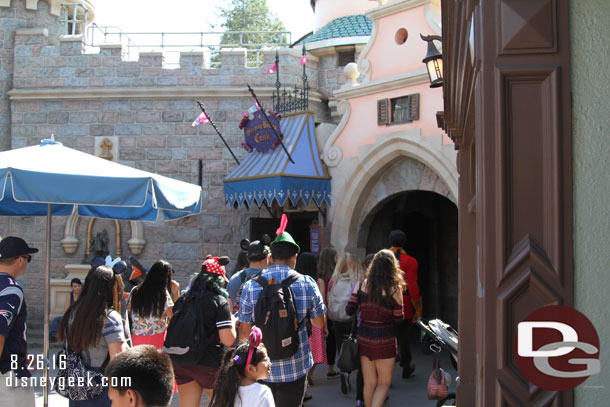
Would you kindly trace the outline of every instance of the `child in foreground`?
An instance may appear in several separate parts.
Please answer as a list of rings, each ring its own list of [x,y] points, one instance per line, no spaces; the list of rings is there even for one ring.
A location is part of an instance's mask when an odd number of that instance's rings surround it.
[[[229,406],[238,407],[254,406],[267,407],[276,407],[270,388],[257,382],[268,377],[270,373],[271,363],[264,346],[261,342],[263,336],[257,327],[253,327],[248,340],[241,343],[234,349],[230,349],[225,353],[222,366],[216,383],[209,407],[225,407]]]

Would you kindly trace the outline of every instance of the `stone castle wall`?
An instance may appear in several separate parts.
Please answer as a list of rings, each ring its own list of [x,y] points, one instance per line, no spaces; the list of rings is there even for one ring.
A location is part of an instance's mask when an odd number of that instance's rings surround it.
[[[174,265],[177,278],[184,286],[192,274],[198,271],[202,258],[207,254],[238,256],[240,239],[249,236],[249,218],[254,217],[270,217],[265,209],[236,210],[224,205],[222,179],[237,165],[209,123],[194,128],[190,125],[200,111],[195,100],[200,100],[239,159],[243,160],[248,153],[240,146],[244,134],[238,127],[243,113],[254,103],[245,84],[251,84],[264,104],[270,105],[276,78],[274,74],[264,75],[265,70],[275,61],[275,51],[265,52],[263,67],[245,68],[245,50],[222,50],[221,68],[205,69],[203,54],[198,52],[181,53],[179,69],[166,69],[163,65],[163,55],[159,53],[140,54],[138,61],[125,61],[123,48],[113,44],[101,46],[98,52],[87,54],[81,36],[57,36],[42,24],[33,28],[13,30],[11,79],[6,83],[9,116],[4,116],[8,133],[0,150],[36,145],[52,135],[66,146],[97,155],[105,138],[113,144],[111,152],[117,162],[202,186],[204,199],[202,214],[171,222],[144,223],[145,248],[137,257],[145,267],[162,257]],[[45,219],[28,217],[0,217],[0,236],[19,235],[42,251],[33,260],[25,277],[26,295],[32,318],[41,318],[43,308]],[[63,277],[65,264],[80,263],[85,254],[88,218],[81,218],[76,228],[79,244],[74,254],[67,254],[59,242],[64,238],[67,218],[53,217],[51,275]],[[280,81],[288,89],[301,84],[302,66],[298,64],[302,53],[296,49],[280,49]],[[307,69],[311,88],[310,107],[316,114],[316,121],[326,121],[330,115],[323,96],[317,92],[319,59],[310,54]],[[105,229],[109,232],[111,255],[115,253],[114,222],[106,220],[97,220],[92,233]],[[121,257],[132,255],[127,243],[131,235],[130,222],[119,222],[121,231]],[[39,11],[43,12],[45,2],[40,2]]]
[[[55,15],[51,15],[48,3],[40,2],[37,10],[26,10],[26,0],[12,0],[7,7],[5,4],[0,4],[0,150],[10,149],[10,106],[7,95],[13,86],[15,30],[37,27],[46,27],[50,35],[51,44],[58,37],[62,30],[62,26]]]

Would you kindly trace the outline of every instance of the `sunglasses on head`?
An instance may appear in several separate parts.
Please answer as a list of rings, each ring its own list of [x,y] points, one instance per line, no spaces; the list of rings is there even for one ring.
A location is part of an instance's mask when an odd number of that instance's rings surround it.
[[[26,259],[28,263],[30,263],[32,259],[32,256],[29,254],[25,254],[27,255],[23,255],[19,257]]]

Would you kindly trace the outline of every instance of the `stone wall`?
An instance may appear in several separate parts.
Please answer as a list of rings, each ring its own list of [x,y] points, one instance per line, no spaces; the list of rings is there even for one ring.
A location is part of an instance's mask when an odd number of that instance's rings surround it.
[[[10,108],[7,93],[13,86],[12,82],[13,78],[14,60],[15,30],[37,27],[43,27],[47,29],[51,44],[56,41],[62,29],[57,17],[50,14],[49,5],[45,2],[39,2],[37,10],[28,10],[25,6],[25,0],[13,0],[8,6],[0,3],[0,151],[10,149]]]
[[[147,267],[161,257],[174,265],[177,280],[184,286],[192,274],[198,271],[201,259],[207,254],[238,256],[240,239],[249,236],[249,217],[269,217],[266,209],[234,210],[224,204],[222,179],[237,165],[210,124],[192,127],[191,123],[200,112],[195,100],[200,100],[239,159],[243,160],[247,153],[240,146],[244,134],[238,127],[243,113],[254,103],[245,85],[254,87],[262,102],[269,104],[276,77],[263,73],[274,61],[275,51],[265,52],[263,67],[245,68],[245,50],[222,50],[220,69],[204,68],[204,54],[197,52],[181,53],[179,69],[165,69],[161,53],[140,54],[138,61],[125,61],[123,49],[117,45],[105,45],[96,53],[86,53],[81,37],[63,36],[56,43],[47,30],[40,29],[16,30],[12,87],[10,91],[10,149],[39,144],[41,139],[52,136],[65,145],[92,154],[98,153],[100,143],[107,139],[113,143],[114,159],[122,164],[192,183],[200,183],[203,189],[203,209],[202,214],[176,221],[144,224],[145,249],[137,258]],[[60,243],[64,236],[66,218],[54,217],[52,232],[52,275],[63,276],[65,264],[81,262],[85,254],[88,218],[81,218],[76,229],[79,244],[74,254],[66,254]],[[44,249],[45,224],[43,218],[0,218],[0,236],[19,235],[35,246]],[[32,261],[25,278],[26,293],[33,319],[42,316],[44,250]],[[300,51],[283,48],[280,52],[281,82],[289,89],[301,81]],[[313,56],[308,61],[309,81],[313,89],[310,107],[321,117],[327,116],[327,109],[317,93],[317,58]],[[106,228],[111,238],[111,253],[115,255],[114,222],[99,219],[95,224],[93,234]],[[120,222],[122,258],[132,254],[126,244],[132,231],[129,222]]]

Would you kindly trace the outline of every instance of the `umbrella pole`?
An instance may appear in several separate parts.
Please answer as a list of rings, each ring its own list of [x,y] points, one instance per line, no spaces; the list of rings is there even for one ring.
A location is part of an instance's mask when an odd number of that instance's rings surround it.
[[[46,361],[43,368],[43,374],[45,383],[48,383],[49,339],[49,325],[48,323],[49,319],[50,297],[50,268],[51,246],[51,223],[52,219],[51,210],[51,204],[48,202],[47,211],[46,238],[46,253],[45,276],[44,305],[43,336],[43,354]],[[48,407],[49,390],[47,386],[43,386],[43,406]]]

